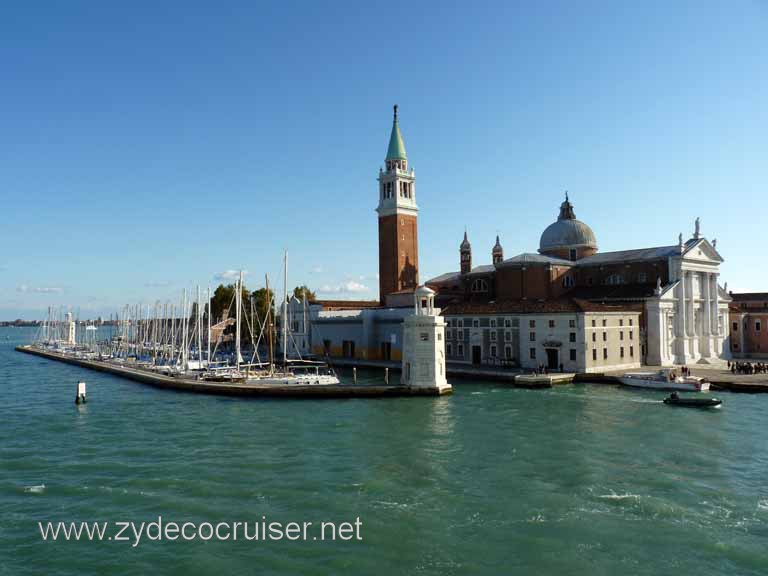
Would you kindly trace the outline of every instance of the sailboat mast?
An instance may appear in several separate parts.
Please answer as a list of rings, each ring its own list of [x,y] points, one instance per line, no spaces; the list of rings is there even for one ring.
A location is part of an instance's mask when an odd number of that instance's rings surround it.
[[[285,371],[287,367],[287,327],[288,317],[287,313],[288,299],[287,274],[287,249],[284,254],[284,302],[283,307],[282,330],[283,365]]]
[[[273,346],[272,335],[272,307],[271,296],[269,288],[269,284],[268,275],[265,275],[265,281],[267,305],[267,311],[266,313],[267,317],[266,322],[268,341],[268,351],[269,357],[270,375],[273,374],[274,368]]]
[[[197,286],[197,305],[196,309],[197,313],[196,323],[197,333],[197,344],[198,364],[198,368],[202,369],[202,318],[201,301],[200,296],[201,296],[199,283]]]
[[[241,345],[240,332],[241,330],[240,326],[241,302],[242,270],[240,272],[236,288],[236,296],[235,300],[236,304],[236,362],[237,368],[239,371],[241,358]]]
[[[210,285],[207,290],[208,309],[207,314],[207,357],[208,363],[210,366],[211,358],[211,300]]]

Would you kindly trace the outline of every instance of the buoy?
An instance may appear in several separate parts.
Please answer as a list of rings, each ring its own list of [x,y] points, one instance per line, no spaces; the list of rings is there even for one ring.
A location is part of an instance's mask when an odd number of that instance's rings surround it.
[[[389,384],[389,367],[385,368],[385,384]]]
[[[354,384],[357,384],[357,371],[356,367],[353,367],[353,380]]]
[[[81,381],[82,382],[78,382],[77,387],[75,403],[79,405],[80,403],[84,404],[87,402],[86,395],[86,383]]]

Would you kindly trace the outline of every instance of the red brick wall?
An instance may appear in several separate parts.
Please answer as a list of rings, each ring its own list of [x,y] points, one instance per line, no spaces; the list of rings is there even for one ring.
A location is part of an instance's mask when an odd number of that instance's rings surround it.
[[[417,217],[409,215],[391,215],[379,218],[379,263],[380,297],[382,301],[385,295],[399,290],[415,288],[418,284],[418,252]]]

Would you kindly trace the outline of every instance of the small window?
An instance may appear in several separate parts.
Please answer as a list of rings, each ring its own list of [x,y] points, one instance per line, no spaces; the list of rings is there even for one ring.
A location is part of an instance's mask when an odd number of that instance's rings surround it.
[[[512,350],[511,346],[505,346],[505,358],[507,359],[511,359],[512,357]]]
[[[570,349],[570,356],[569,356],[571,361],[576,361],[577,357],[577,353],[576,349],[572,349],[574,348]]]
[[[472,282],[471,288],[472,293],[483,293],[488,292],[488,285],[486,280],[482,279],[477,279]]]
[[[575,328],[576,326],[576,321],[572,319],[570,320],[569,321],[569,327],[571,328]]]
[[[479,327],[479,319],[473,319],[472,324],[473,327]]]
[[[490,322],[490,327],[495,328],[497,324],[496,320],[495,319],[491,319]]]
[[[592,357],[593,361],[596,361],[597,359],[597,350],[598,349],[594,348],[592,350]]]
[[[506,331],[505,334],[505,341],[511,341],[511,333],[510,331]]]
[[[619,321],[619,326],[623,326],[624,325],[624,321],[625,320],[621,319]]]
[[[605,327],[607,326],[607,319],[603,319],[602,322],[602,326]]]
[[[633,319],[629,319],[629,325],[632,326],[633,326]]]
[[[576,334],[575,332],[571,332],[570,334],[569,332],[569,341],[572,342],[576,342]]]
[[[732,325],[732,331],[737,332],[738,330],[738,322],[733,322]]]
[[[633,340],[633,331],[629,331],[629,340]]]
[[[460,357],[464,357],[464,349],[462,344],[458,344],[457,350],[459,358]]]
[[[573,248],[572,247],[569,251],[570,260],[576,260],[577,258],[577,250]]]
[[[452,356],[452,345],[449,343],[447,343],[446,346],[446,352],[447,356]]]
[[[567,288],[572,287],[573,287],[574,283],[573,277],[569,275],[567,275],[563,277],[563,286]]]
[[[591,326],[594,327],[596,327],[596,321],[594,318],[591,322]]]
[[[604,331],[602,334],[602,339],[604,342],[607,341],[607,332]]]
[[[495,358],[497,355],[497,347],[494,345],[493,344],[490,348],[491,353],[491,357]]]
[[[464,324],[463,321],[463,319],[458,319],[458,327],[462,328]]]
[[[420,340],[423,341],[429,341],[429,334],[427,333],[420,333]]]
[[[504,324],[505,327],[507,328],[511,327],[511,321],[509,319],[505,319]]]
[[[596,334],[598,333],[594,332],[592,334],[592,341],[595,342],[596,342]]]
[[[638,273],[638,283],[647,283],[647,273],[645,272],[642,272]]]
[[[634,350],[633,346],[630,346],[629,349],[630,357],[634,357]]]
[[[608,359],[608,350],[607,348],[603,348],[603,359],[606,360]]]
[[[555,320],[549,320],[549,328],[555,328]]]
[[[756,320],[755,323],[755,330],[756,332],[760,332],[761,330],[761,322],[760,320]]]
[[[530,358],[531,359],[536,359],[536,348],[530,348],[529,352]]]
[[[529,323],[529,327],[531,328],[535,328],[536,326],[536,321],[534,320],[530,320]]]
[[[624,346],[620,347],[620,357],[623,358],[624,358],[624,347],[622,347]]]
[[[497,333],[496,331],[492,331],[490,334],[490,337],[491,341],[496,341],[497,339]]]
[[[620,340],[624,340],[624,331],[620,331]]]
[[[536,341],[536,333],[534,332],[530,332],[529,335],[529,340],[532,341]]]
[[[437,334],[437,341],[441,341],[442,339],[442,335],[439,331]]]

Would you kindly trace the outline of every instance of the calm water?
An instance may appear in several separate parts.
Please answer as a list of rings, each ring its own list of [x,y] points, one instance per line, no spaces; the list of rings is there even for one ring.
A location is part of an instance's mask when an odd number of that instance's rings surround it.
[[[3,395],[0,422],[0,574],[151,574],[505,574],[768,574],[768,395],[722,395],[726,405],[718,414],[669,408],[658,403],[663,395],[599,386],[568,386],[546,391],[511,390],[488,383],[457,382],[454,397],[386,400],[276,401],[231,399],[161,391],[116,378],[17,353],[11,347],[32,337],[32,330],[0,328],[0,379]],[[42,542],[36,523],[41,520],[155,521],[159,515],[166,521],[312,521],[362,521],[362,541],[254,542],[153,542]],[[89,383],[89,404],[79,409],[73,405],[74,383],[82,377]]]

